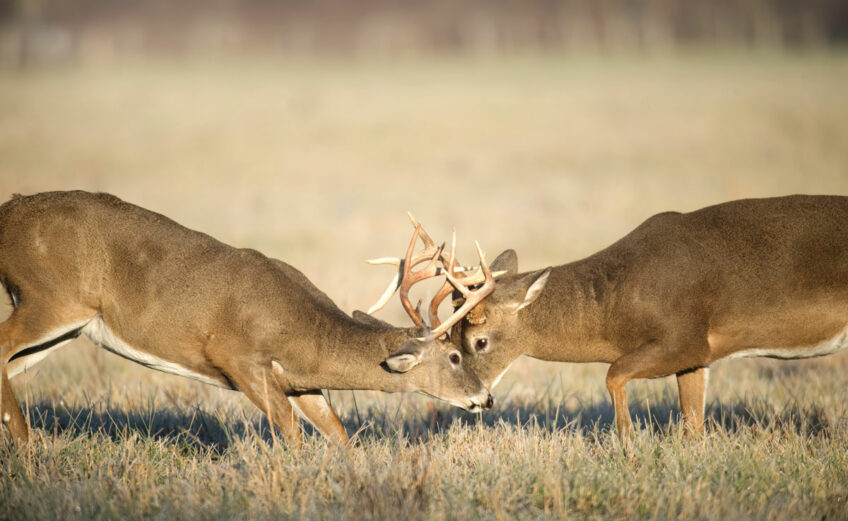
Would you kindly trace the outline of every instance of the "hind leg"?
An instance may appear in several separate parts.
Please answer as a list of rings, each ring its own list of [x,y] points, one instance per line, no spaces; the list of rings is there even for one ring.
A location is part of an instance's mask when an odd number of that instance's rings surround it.
[[[14,394],[8,379],[5,364],[0,364],[2,367],[2,373],[0,376],[0,418],[3,424],[8,428],[13,440],[16,445],[24,445],[28,440],[28,428],[19,405]]]
[[[38,346],[56,339],[78,327],[77,323],[84,323],[84,320],[68,320],[63,323],[57,320],[55,315],[34,313],[22,305],[4,322],[0,324],[0,420],[9,430],[16,444],[26,443],[28,436],[28,428],[9,381],[9,373],[16,374],[15,367],[23,367],[23,362],[20,358],[15,360],[10,371],[10,360],[17,354],[30,347]]]

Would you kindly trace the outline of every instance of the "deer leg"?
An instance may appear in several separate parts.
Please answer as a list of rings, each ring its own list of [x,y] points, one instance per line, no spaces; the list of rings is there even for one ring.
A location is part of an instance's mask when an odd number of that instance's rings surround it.
[[[302,434],[291,405],[286,396],[287,390],[282,387],[272,373],[270,365],[263,364],[262,361],[251,357],[250,350],[244,347],[245,342],[242,338],[228,337],[217,337],[205,346],[204,353],[209,362],[219,370],[223,376],[231,382],[237,391],[241,391],[267,416],[270,423],[277,426],[288,443],[299,446],[302,442]]]
[[[32,308],[22,305],[5,321],[0,324],[0,423],[6,425],[16,444],[23,445],[28,439],[28,427],[9,381],[10,361],[18,353],[31,347],[44,346],[74,331],[75,325],[84,324],[85,319],[77,320],[68,320],[64,323],[59,323],[49,314],[39,314],[31,312]],[[19,358],[14,361],[11,371],[13,375],[24,366],[26,358]]]
[[[691,370],[680,372],[676,375],[678,384],[680,405],[684,420],[685,433],[689,436],[704,433],[704,417],[706,388],[709,372],[709,367],[701,367]]]
[[[615,413],[616,426],[619,438],[624,439],[632,434],[632,423],[628,407],[625,385],[630,378],[626,379],[617,374],[613,374],[613,369],[615,365],[614,363],[608,371],[606,379],[606,384],[611,398]]]
[[[700,351],[696,349],[691,351],[677,349],[671,350],[660,343],[649,343],[619,358],[609,368],[606,379],[606,384],[612,400],[616,416],[616,424],[619,436],[623,440],[632,434],[632,424],[628,407],[625,385],[631,380],[639,378],[652,378],[682,372],[692,367],[698,367],[702,364],[697,359]]]
[[[295,411],[301,416],[308,420],[314,427],[324,435],[337,443],[344,444],[348,443],[348,437],[338,417],[325,398],[320,390],[301,393],[288,395],[288,399],[294,407]]]
[[[238,390],[242,392],[261,410],[266,414],[270,423],[277,426],[288,443],[298,446],[302,444],[302,434],[297,419],[284,391],[278,385],[270,372],[260,369],[246,375],[237,371],[227,372],[227,375],[236,386]]]
[[[2,375],[0,375],[0,419],[4,425],[8,428],[13,440],[16,445],[21,446],[25,444],[28,440],[28,428],[22,412],[14,394],[8,379],[5,364],[0,360],[0,365],[2,365]]]

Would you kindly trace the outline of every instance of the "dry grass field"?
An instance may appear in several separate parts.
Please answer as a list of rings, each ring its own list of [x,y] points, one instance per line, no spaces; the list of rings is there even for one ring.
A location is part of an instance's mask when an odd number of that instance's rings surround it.
[[[317,61],[227,60],[141,62],[44,70],[0,71],[0,196],[72,188],[107,191],[237,246],[253,247],[298,267],[346,311],[366,308],[379,296],[392,270],[364,265],[364,258],[402,253],[411,232],[404,213],[410,209],[433,234],[446,238],[455,225],[464,257],[473,258],[472,241],[478,238],[491,257],[509,246],[517,249],[524,270],[574,260],[604,247],[659,210],[690,210],[729,199],[797,193],[848,194],[848,58],[847,54],[692,54],[650,58],[512,57],[500,59],[434,58],[401,60]],[[748,520],[848,519],[848,353],[807,361],[744,360],[714,364],[708,399],[709,434],[691,443],[680,438],[673,378],[631,383],[631,412],[641,425],[629,455],[611,434],[613,415],[604,385],[605,366],[519,361],[495,391],[496,407],[475,416],[421,396],[332,391],[329,397],[358,445],[344,453],[308,429],[307,447],[295,451],[273,437],[261,413],[241,395],[135,366],[80,339],[12,382],[32,424],[32,444],[20,453],[0,436],[0,520],[53,519],[685,519]],[[395,300],[378,316],[399,324],[409,323]]]

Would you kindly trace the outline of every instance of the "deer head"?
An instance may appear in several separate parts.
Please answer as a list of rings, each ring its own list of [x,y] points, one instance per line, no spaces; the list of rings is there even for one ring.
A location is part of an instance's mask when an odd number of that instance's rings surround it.
[[[437,315],[434,324],[427,324],[420,311],[421,301],[414,307],[409,299],[409,292],[413,285],[424,280],[446,273],[446,266],[453,267],[455,263],[453,248],[450,254],[445,254],[444,245],[438,247],[414,219],[415,231],[404,258],[386,258],[370,260],[370,264],[388,264],[398,266],[398,273],[377,304],[370,308],[367,316],[369,320],[377,320],[369,315],[383,307],[395,292],[399,292],[402,306],[422,333],[420,337],[409,339],[385,361],[385,365],[394,372],[403,373],[410,372],[410,377],[417,390],[449,402],[472,412],[492,407],[493,399],[469,365],[460,349],[450,341],[445,333],[453,323],[439,324]],[[415,248],[420,238],[426,247],[416,256]],[[419,365],[428,368],[415,375],[411,373],[412,369]],[[485,268],[490,280],[493,275]],[[412,269],[422,264],[424,268]],[[439,303],[434,299],[436,309]]]
[[[526,351],[529,333],[522,319],[523,315],[539,311],[531,307],[547,284],[551,268],[521,274],[517,274],[517,256],[514,250],[506,250],[496,258],[490,268],[506,274],[499,279],[493,291],[484,299],[477,303],[455,323],[451,332],[451,341],[465,353],[471,367],[486,387],[493,389],[514,361]]]
[[[368,261],[374,264],[393,264],[402,267],[379,301],[369,310],[369,314],[383,307],[396,290],[400,289],[401,301],[417,325],[425,324],[419,310],[420,304],[414,308],[407,298],[410,285],[426,278],[444,275],[446,282],[429,303],[429,315],[433,328],[429,342],[450,345],[464,353],[468,364],[483,384],[490,389],[496,385],[509,366],[523,353],[523,333],[519,323],[519,314],[537,299],[547,282],[551,269],[517,275],[517,254],[512,250],[507,250],[497,257],[490,268],[480,247],[476,244],[480,263],[478,268],[463,267],[456,259],[456,234],[452,238],[450,252],[445,252],[444,245],[438,247],[410,214],[410,219],[416,229],[412,243],[404,259],[385,258]],[[446,321],[440,322],[438,315],[439,304],[449,296],[453,296],[454,311]],[[420,235],[427,248],[421,256],[412,258],[412,248]],[[415,276],[408,276],[403,268],[427,261],[430,263]]]

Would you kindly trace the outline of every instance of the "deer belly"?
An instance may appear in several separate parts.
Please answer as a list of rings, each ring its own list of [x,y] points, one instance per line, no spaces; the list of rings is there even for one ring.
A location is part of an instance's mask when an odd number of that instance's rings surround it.
[[[152,369],[189,378],[220,387],[231,389],[226,383],[190,370],[176,363],[155,356],[133,347],[121,339],[108,328],[101,317],[96,317],[87,323],[81,330],[94,344],[127,359],[131,360]]]
[[[802,345],[791,347],[769,348],[751,348],[739,350],[732,353],[722,358],[729,359],[748,357],[766,357],[782,359],[798,359],[818,357],[833,354],[848,348],[848,325],[835,335],[816,343]]]

